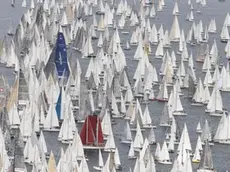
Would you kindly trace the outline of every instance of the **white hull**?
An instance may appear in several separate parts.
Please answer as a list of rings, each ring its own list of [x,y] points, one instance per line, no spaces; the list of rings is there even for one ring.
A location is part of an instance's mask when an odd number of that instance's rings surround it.
[[[210,170],[206,169],[198,169],[197,172],[218,172],[214,169],[211,170],[210,168]]]
[[[205,105],[201,102],[195,102],[190,105],[194,106],[201,106]]]
[[[173,112],[173,115],[178,116],[184,116],[188,115],[184,112],[183,112],[177,111],[179,112]]]
[[[171,125],[169,124],[159,124],[159,126],[164,127],[169,127]]]
[[[78,121],[77,122],[77,123],[81,123],[81,124],[85,122],[85,120],[80,120]]]
[[[42,130],[47,131],[49,131],[56,132],[61,130],[58,128],[45,128]]]
[[[26,172],[27,170],[23,168],[15,168],[14,171],[17,172]]]
[[[229,87],[228,89],[220,89],[220,91],[225,92],[230,92],[230,91]]]
[[[221,144],[230,144],[230,140],[215,140],[213,141]]]
[[[210,116],[220,117],[224,114],[223,113],[213,112],[209,114],[211,115]]]
[[[130,43],[130,46],[137,46],[139,44],[135,43]]]
[[[152,125],[143,125],[143,128],[145,129],[158,128],[156,126]]]
[[[72,143],[72,140],[62,140],[60,141],[64,144],[68,144]]]
[[[150,43],[153,45],[159,45],[157,44],[159,43],[155,42]]]
[[[200,134],[201,132],[202,134],[202,130],[196,130],[196,133]]]
[[[17,125],[11,125],[10,128],[13,129],[18,129],[20,127]]]
[[[97,31],[102,32],[104,32],[105,29],[99,28],[97,28]]]
[[[104,149],[105,152],[115,152],[115,149]]]
[[[103,167],[101,167],[93,166],[94,169],[98,171],[101,171]]]
[[[104,146],[99,147],[101,146],[91,146],[83,145],[84,150],[85,149],[92,150],[104,149]]]
[[[213,142],[209,142],[209,145],[212,146],[215,144]],[[202,145],[205,145],[205,143],[202,143]]]
[[[155,56],[156,59],[162,59],[164,57],[162,56]]]
[[[129,34],[129,32],[127,31],[123,31],[120,33],[125,34]]]
[[[132,142],[128,140],[122,140],[121,143],[126,144],[130,144]]]
[[[117,118],[115,119],[123,118],[125,116],[123,115],[112,115],[112,118]]]
[[[136,159],[138,157],[134,156],[129,156],[128,159]]]
[[[170,161],[159,161],[160,164],[168,164],[169,165],[173,163]]]

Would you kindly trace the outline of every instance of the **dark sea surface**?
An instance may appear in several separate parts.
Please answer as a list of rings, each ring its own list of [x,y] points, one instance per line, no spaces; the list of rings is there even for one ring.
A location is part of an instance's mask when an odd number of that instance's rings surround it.
[[[196,10],[194,12],[195,23],[198,23],[201,19],[203,22],[203,26],[209,25],[210,20],[214,18],[216,19],[217,29],[217,34],[209,34],[209,45],[211,49],[214,38],[216,41],[218,46],[219,54],[221,57],[221,61],[225,66],[227,61],[225,57],[224,49],[226,44],[220,43],[220,34],[226,14],[230,11],[230,1],[226,0],[226,2],[220,2],[217,0],[207,0],[207,7],[203,7],[200,14],[196,13]],[[212,131],[214,134],[220,119],[219,117],[211,117],[204,112],[205,106],[197,107],[191,106],[190,100],[186,98],[187,90],[183,90],[184,96],[181,96],[182,105],[187,113],[187,116],[183,117],[176,117],[179,127],[182,131],[184,122],[186,122],[193,150],[195,149],[197,139],[196,128],[197,125],[200,120],[204,123],[204,119],[208,119]],[[13,22],[14,26],[18,24],[24,10],[21,6],[22,1],[16,1],[15,8],[11,8],[11,0],[0,0],[0,37],[2,38],[6,35],[10,22]],[[122,172],[128,172],[129,168],[133,169],[136,160],[128,160],[128,156],[129,146],[120,143],[121,134],[123,133],[124,124],[124,120],[117,119],[113,128],[116,145],[118,148],[123,169]],[[230,145],[226,145],[215,143],[215,145],[211,147],[214,165],[218,172],[225,172],[226,170],[230,170]],[[157,19],[150,19],[151,27],[154,22],[158,30],[161,24],[163,24],[164,28],[170,31],[174,16],[172,14],[174,4],[174,0],[165,0],[166,6],[162,12],[157,12]],[[164,105],[165,104],[155,101],[149,103],[149,108],[153,122],[158,127],[155,131],[157,143],[158,142],[162,144],[165,137],[165,128],[159,126],[160,118]],[[66,146],[57,141],[58,133],[52,132],[53,133],[44,132],[48,149],[53,151],[57,160],[60,158],[60,146]],[[190,29],[192,22],[186,21],[186,17],[189,7],[186,0],[179,0],[178,4],[181,15],[178,17],[181,29],[183,28],[185,32],[185,37],[186,37],[188,29]],[[132,49],[128,51],[124,50],[128,67],[128,75],[133,84],[132,79],[138,62],[133,60],[133,57],[137,47],[131,47]],[[93,171],[93,165],[98,165],[98,151],[87,151],[86,154],[89,160],[88,163],[90,171]],[[84,76],[89,60],[87,59],[81,59],[81,55],[69,49],[69,54],[73,52],[72,61],[75,58],[79,58],[83,72],[83,76]],[[0,65],[0,74],[3,74],[11,84],[14,78],[11,69],[4,68],[4,65]],[[153,54],[149,55],[149,59],[151,62],[157,69],[159,71],[162,61],[154,58],[154,54],[157,46],[152,46],[152,50]],[[223,103],[225,108],[230,112],[230,93],[222,92]],[[156,162],[156,168],[158,172],[169,172],[173,165],[161,165]],[[196,64],[194,59],[194,64],[196,69],[197,78],[204,77],[204,73],[201,72],[202,64]],[[121,42],[124,44],[130,39],[132,32],[127,35],[120,33]],[[192,51],[195,60],[197,52],[197,47],[190,47],[188,44],[188,52]],[[178,42],[177,44],[173,45],[175,53],[178,48]],[[104,160],[107,160],[107,153],[103,153]],[[197,168],[197,164],[193,164],[194,172]],[[175,155],[171,154],[170,155],[174,162]],[[196,9],[196,2],[192,0],[194,7]],[[155,146],[152,146],[153,154],[155,153]],[[86,23],[91,24],[92,17]],[[114,32],[110,29],[110,35]],[[126,0],[131,4],[134,2]],[[97,44],[97,40],[93,42]],[[185,62],[185,66],[187,66],[187,62]],[[133,137],[136,135],[133,132]],[[80,127],[80,124],[76,124]],[[134,26],[131,30],[133,31]],[[156,94],[158,90],[156,89]]]

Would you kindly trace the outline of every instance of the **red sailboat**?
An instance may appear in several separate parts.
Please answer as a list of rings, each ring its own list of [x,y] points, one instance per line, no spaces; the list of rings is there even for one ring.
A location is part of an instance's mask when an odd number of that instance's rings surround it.
[[[82,142],[83,145],[85,149],[98,149],[103,148],[104,144],[104,140],[102,131],[101,122],[100,118],[96,115],[89,115],[85,120],[84,124],[81,131],[80,135]]]

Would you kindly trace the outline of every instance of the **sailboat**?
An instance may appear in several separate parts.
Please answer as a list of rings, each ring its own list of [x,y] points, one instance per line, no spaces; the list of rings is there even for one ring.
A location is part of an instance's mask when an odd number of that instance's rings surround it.
[[[84,124],[80,133],[80,135],[82,142],[84,148],[87,149],[103,149],[104,143],[103,133],[102,132],[101,121],[97,115],[90,115],[86,117]]]
[[[94,169],[98,171],[101,171],[104,166],[104,163],[101,151],[101,149],[99,149],[99,155],[98,153],[99,157],[98,162],[98,166],[93,166]]]
[[[128,159],[135,159],[137,156],[136,157],[133,145],[133,142],[131,142],[129,151],[128,155]]]
[[[200,122],[199,122],[196,129],[196,133],[202,133],[201,125]]]
[[[230,134],[229,130],[230,120],[230,115],[226,113],[221,117],[221,119],[218,126],[216,133],[214,137],[214,142],[217,142],[225,144],[230,144]]]
[[[60,31],[62,30],[60,30],[57,35],[56,46],[55,59],[55,63],[57,71],[58,77],[60,79],[68,79],[69,71],[69,69],[67,59],[67,51],[65,39],[64,34]]]
[[[51,103],[51,104],[49,108],[48,113],[44,122],[44,130],[47,131],[57,131],[61,130],[59,128],[59,123],[55,107],[54,103]]]
[[[127,120],[126,125],[123,136],[121,140],[121,143],[127,143],[128,144],[132,142],[132,135],[129,123]]]
[[[210,113],[211,116],[222,116],[223,112],[223,104],[221,94],[217,85],[216,83],[214,86],[214,88],[212,92],[211,98],[209,102],[205,111],[206,112]]]
[[[15,7],[15,0],[12,0],[11,2],[11,6],[14,7]]]
[[[159,158],[158,162],[162,164],[172,164],[172,160],[171,162],[170,158],[167,145],[165,141],[164,142],[159,154]]]
[[[211,151],[211,149],[209,145],[208,140],[205,141],[205,146],[204,151],[202,155],[201,159],[197,172],[217,172],[214,168],[213,163]]]
[[[13,27],[11,23],[10,25],[7,33],[9,36],[13,36],[14,35],[13,31]]]

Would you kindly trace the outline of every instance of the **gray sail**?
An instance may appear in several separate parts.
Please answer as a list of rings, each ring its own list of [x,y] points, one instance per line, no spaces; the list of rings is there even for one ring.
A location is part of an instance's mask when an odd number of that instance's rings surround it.
[[[74,43],[73,41],[73,46],[76,50],[81,51],[82,49],[82,47],[86,40],[86,32],[83,27],[79,28],[78,28],[75,38]]]
[[[113,89],[113,92],[115,97],[120,99],[121,95],[121,88],[119,80],[119,73],[115,72],[113,79],[112,85]]]
[[[210,141],[208,142],[212,141],[212,136],[209,125],[207,120],[205,120],[205,125],[203,127],[201,136],[201,140],[204,142],[206,140]]]
[[[192,98],[195,93],[196,89],[195,84],[195,79],[191,68],[189,67],[188,71],[189,77],[189,81],[188,96],[190,98]]]
[[[170,125],[171,119],[170,120],[169,115],[167,103],[165,103],[164,109],[161,116],[160,121],[160,126],[165,126]]]
[[[213,162],[212,158],[211,149],[209,145],[208,140],[206,140],[205,143],[204,151],[199,165],[198,169],[203,169],[212,170],[214,169]]]

